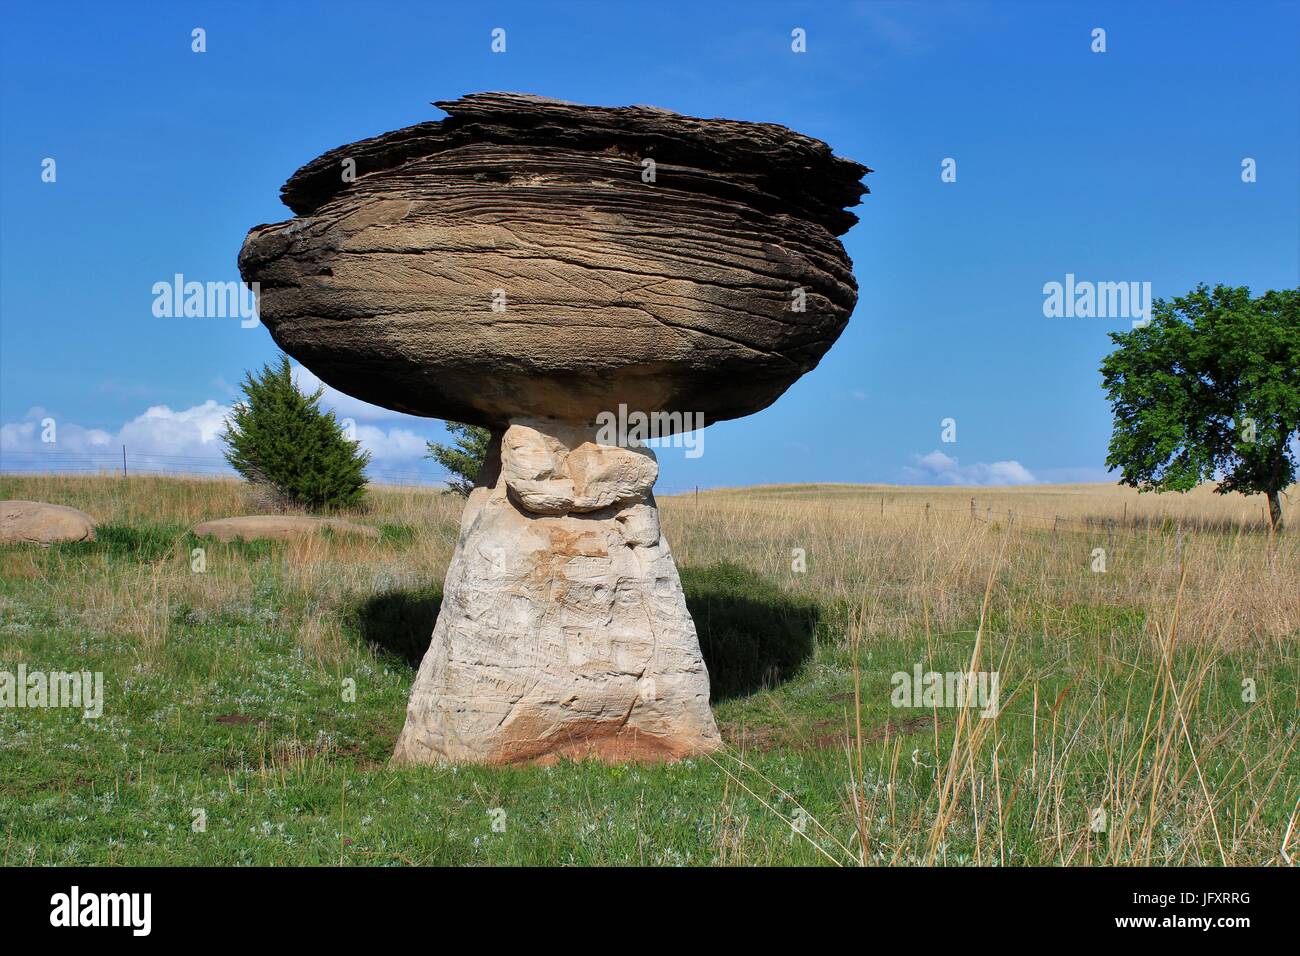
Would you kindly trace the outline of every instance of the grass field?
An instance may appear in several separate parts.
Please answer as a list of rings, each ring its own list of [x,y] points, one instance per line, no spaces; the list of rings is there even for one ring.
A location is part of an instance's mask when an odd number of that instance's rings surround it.
[[[106,702],[97,720],[70,709],[0,709],[0,864],[34,864],[1142,864],[1287,865],[1300,854],[1300,531],[1272,537],[1263,526],[1261,500],[1209,493],[1157,497],[1104,486],[1035,486],[1010,490],[788,485],[705,492],[659,502],[713,679],[715,708],[728,748],[714,757],[656,766],[387,767],[414,671],[432,628],[461,502],[427,489],[375,488],[358,519],[382,530],[376,541],[327,536],[271,544],[197,542],[186,530],[197,521],[252,511],[238,482],[170,478],[0,476],[0,496],[75,505],[101,521],[97,541],[49,548],[0,547],[0,670],[102,671]],[[971,706],[893,706],[894,673],[996,671],[1001,689],[996,717]]]

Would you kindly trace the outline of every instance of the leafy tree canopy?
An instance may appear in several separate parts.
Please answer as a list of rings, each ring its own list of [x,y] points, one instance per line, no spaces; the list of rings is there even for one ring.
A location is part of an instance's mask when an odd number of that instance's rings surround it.
[[[1300,427],[1300,289],[1270,291],[1252,299],[1248,287],[1200,286],[1185,296],[1154,302],[1150,324],[1110,335],[1118,348],[1104,359],[1100,370],[1115,419],[1106,464],[1121,469],[1121,483],[1144,490],[1187,491],[1204,481],[1218,480],[1217,491],[1266,494],[1273,525],[1281,526],[1281,494],[1296,478],[1296,453],[1292,443]]]

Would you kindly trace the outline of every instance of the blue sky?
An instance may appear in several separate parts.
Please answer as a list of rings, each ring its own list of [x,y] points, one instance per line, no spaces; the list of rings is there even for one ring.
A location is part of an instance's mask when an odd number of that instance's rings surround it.
[[[786,124],[873,168],[858,225],[844,237],[861,289],[851,324],[821,364],[764,413],[707,428],[701,457],[662,449],[660,490],[789,481],[940,483],[1101,480],[1110,421],[1097,370],[1110,331],[1131,327],[1129,318],[1045,318],[1043,284],[1057,280],[1149,282],[1154,296],[1174,296],[1206,281],[1268,289],[1300,285],[1299,4],[800,3],[534,3],[275,3],[5,3],[0,158],[0,468],[86,466],[125,443],[142,465],[217,467],[219,423],[245,370],[272,359],[276,349],[264,328],[241,328],[238,319],[155,318],[151,286],[178,273],[203,282],[237,279],[236,254],[249,227],[290,217],[277,189],[296,168],[330,147],[442,115],[428,102],[482,90],[523,91],[601,105],[653,104],[688,113]],[[372,409],[330,392],[328,401],[357,422],[379,478],[436,477],[441,469],[420,459],[424,438],[443,435],[441,423]],[[506,53],[490,52],[492,28],[507,30]],[[807,53],[791,51],[792,29],[806,30]],[[206,53],[191,52],[193,28],[206,30]],[[956,419],[956,442],[941,441],[942,419]],[[56,421],[57,442],[39,441],[45,418]],[[1256,182],[1241,181],[1244,158],[1256,160]],[[956,160],[956,182],[941,181],[944,159]],[[42,182],[43,159],[55,159],[57,180]],[[1094,28],[1105,29],[1105,52],[1092,52]]]

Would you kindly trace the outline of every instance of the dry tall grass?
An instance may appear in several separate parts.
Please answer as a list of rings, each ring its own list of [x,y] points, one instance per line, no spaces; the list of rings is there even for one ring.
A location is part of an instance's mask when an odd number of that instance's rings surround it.
[[[1298,811],[1295,714],[1300,712],[1300,684],[1281,679],[1256,711],[1206,704],[1236,694],[1242,673],[1294,671],[1300,620],[1300,526],[1273,539],[1262,527],[1255,501],[1234,496],[1140,497],[1120,489],[1072,486],[990,490],[832,486],[725,490],[660,499],[665,531],[680,565],[738,564],[826,606],[832,644],[852,652],[854,667],[884,641],[908,639],[909,654],[969,627],[970,670],[996,669],[1004,675],[1002,717],[983,721],[967,710],[935,712],[923,746],[890,730],[865,748],[860,674],[843,728],[844,814],[853,831],[814,818],[804,836],[826,861],[850,863],[1274,863],[1286,861]],[[374,488],[358,520],[392,528],[378,540],[314,536],[262,554],[211,544],[205,574],[188,574],[190,555],[182,548],[159,548],[156,558],[99,576],[93,563],[68,576],[31,548],[0,553],[0,575],[38,578],[49,605],[80,626],[136,635],[134,667],[149,669],[178,614],[219,614],[233,605],[247,611],[254,588],[274,586],[280,624],[295,626],[306,659],[327,672],[343,658],[347,642],[341,623],[347,608],[372,595],[441,583],[454,546],[462,501],[428,488]],[[169,527],[178,537],[199,520],[249,512],[244,488],[238,482],[140,477],[3,476],[0,497],[44,500],[83,508],[102,522]],[[767,806],[792,805],[788,784],[738,750],[717,756],[729,779],[722,810],[741,792]],[[727,812],[719,859],[745,863],[759,827]],[[1047,688],[1063,671],[1083,676],[1063,690]],[[1106,813],[1104,838],[1089,822],[1096,810]],[[1139,634],[1116,627],[1116,621],[1139,621]],[[972,851],[951,855],[954,839]]]
[[[1271,538],[1258,522],[1247,522],[1256,502],[1241,496],[1218,496],[1203,488],[1181,500],[1160,501],[1125,490],[1094,486],[1033,487],[991,490],[829,486],[825,493],[804,487],[705,492],[661,500],[667,535],[679,563],[736,562],[819,597],[856,604],[870,594],[868,631],[894,635],[956,626],[976,618],[995,551],[1005,543],[1006,555],[997,576],[1012,628],[1032,627],[1052,610],[1080,605],[1169,609],[1184,571],[1183,613],[1184,629],[1206,639],[1230,642],[1279,640],[1300,630],[1300,531]],[[803,549],[807,572],[793,571],[796,549]],[[1100,569],[1096,548],[1104,551],[1104,573]]]
[[[64,614],[98,630],[118,630],[138,637],[142,665],[166,638],[168,624],[179,607],[197,615],[215,614],[247,604],[267,560],[281,564],[274,576],[287,614],[301,616],[300,637],[308,657],[324,668],[337,660],[344,640],[340,623],[347,606],[377,593],[441,583],[453,549],[463,500],[419,487],[372,487],[365,508],[349,515],[361,522],[402,528],[407,535],[399,542],[349,537],[306,537],[293,541],[279,556],[256,561],[237,556],[231,546],[206,543],[205,574],[190,574],[190,552],[176,546],[129,572],[95,577],[51,574],[41,554],[30,549],[0,553],[0,575],[40,578],[51,603]],[[255,494],[241,481],[151,476],[120,478],[105,476],[0,476],[0,498],[37,500],[81,508],[103,525],[172,526],[177,545],[192,525],[208,519],[254,513]]]
[[[1036,486],[996,489],[847,486],[774,486],[660,498],[665,532],[679,564],[736,563],[798,592],[856,607],[865,603],[867,632],[894,635],[970,624],[979,610],[995,549],[1006,546],[998,572],[999,608],[1012,630],[1036,629],[1052,614],[1078,605],[1145,608],[1168,614],[1182,574],[1182,631],[1199,639],[1230,643],[1279,641],[1300,631],[1300,528],[1271,540],[1259,521],[1259,501],[1239,495],[1217,496],[1206,487],[1186,496],[1154,496],[1106,486]],[[402,546],[346,539],[304,539],[288,551],[286,582],[306,606],[326,595],[352,596],[398,585],[441,583],[454,546],[462,499],[420,487],[373,487],[358,520],[410,528],[410,541]],[[199,521],[250,512],[247,487],[240,481],[162,477],[9,476],[0,477],[0,497],[41,500],[83,508],[102,523],[166,523],[188,527]],[[165,605],[173,596],[200,606],[249,586],[247,565],[234,564],[212,576],[159,575],[127,585],[133,595],[149,594]],[[111,594],[70,597],[77,604],[122,606]],[[25,573],[22,553],[10,553],[5,573]],[[801,550],[807,571],[792,568]],[[1104,573],[1099,568],[1097,549],[1104,550]]]

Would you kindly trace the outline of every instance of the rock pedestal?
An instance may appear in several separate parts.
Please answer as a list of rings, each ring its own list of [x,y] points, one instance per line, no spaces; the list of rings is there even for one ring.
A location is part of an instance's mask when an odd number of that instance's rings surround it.
[[[466,508],[456,549],[447,574],[443,603],[430,646],[417,675],[394,759],[399,762],[466,761],[501,763],[557,758],[672,759],[714,750],[722,744],[709,705],[708,676],[651,490],[659,469],[650,449],[600,446],[589,428],[535,420],[512,423],[498,441]]]

